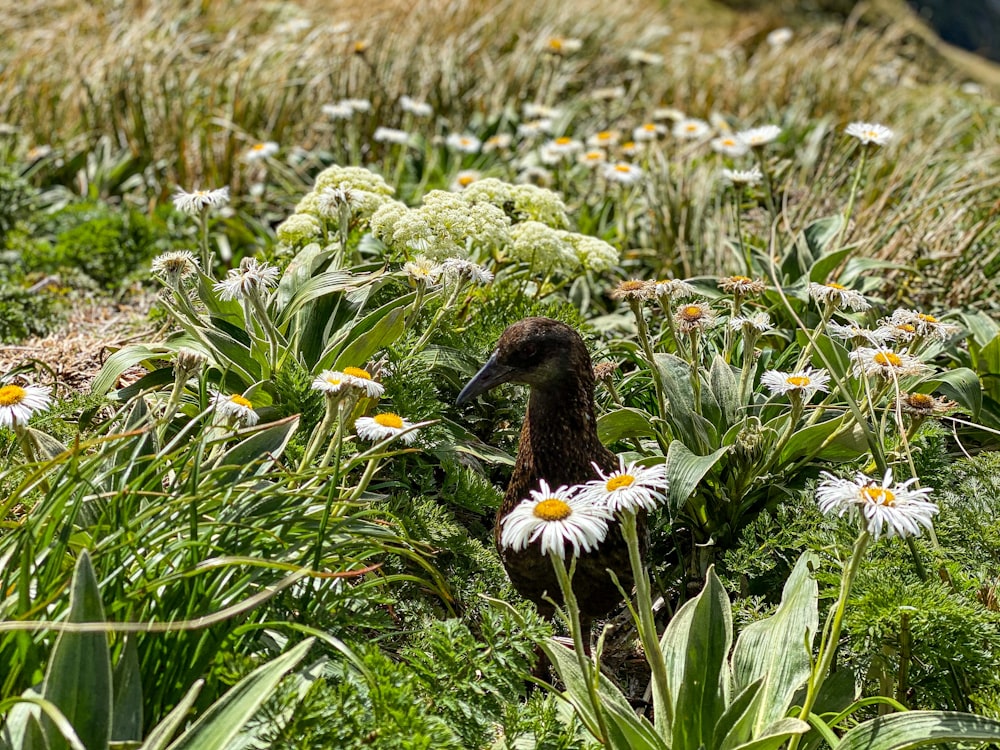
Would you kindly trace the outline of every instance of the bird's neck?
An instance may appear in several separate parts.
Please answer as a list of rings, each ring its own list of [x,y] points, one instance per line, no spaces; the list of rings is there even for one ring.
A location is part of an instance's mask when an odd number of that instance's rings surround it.
[[[539,481],[544,478],[551,488],[585,482],[597,476],[593,462],[605,469],[613,468],[614,456],[600,441],[598,436],[592,383],[570,381],[548,388],[536,386],[532,388],[521,434],[515,466],[501,512],[503,516],[529,495],[530,490],[537,489]]]

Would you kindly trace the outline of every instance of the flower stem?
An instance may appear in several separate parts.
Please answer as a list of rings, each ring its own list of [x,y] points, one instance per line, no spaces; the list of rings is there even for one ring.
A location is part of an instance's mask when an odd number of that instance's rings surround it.
[[[600,740],[605,747],[610,747],[610,740],[596,683],[599,675],[586,653],[582,639],[582,632],[579,607],[571,583],[572,574],[575,567],[575,557],[571,565],[571,570],[567,571],[563,559],[554,551],[550,551],[549,555],[558,580],[567,614],[575,652],[582,677],[587,684],[588,694],[598,725]]]

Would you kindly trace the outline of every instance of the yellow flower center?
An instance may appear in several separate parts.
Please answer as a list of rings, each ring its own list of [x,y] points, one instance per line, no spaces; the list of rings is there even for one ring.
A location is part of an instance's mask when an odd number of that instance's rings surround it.
[[[261,151],[265,149],[265,144],[263,143],[257,143],[252,146],[251,150],[254,151]]]
[[[458,178],[458,182],[461,186],[465,187],[471,184],[475,181],[474,177],[470,175],[463,175]]]
[[[900,356],[893,352],[879,352],[874,355],[873,360],[876,364],[885,367],[892,367],[896,368],[902,366],[902,360]]]
[[[533,510],[533,514],[538,518],[548,522],[564,520],[572,514],[572,510],[568,504],[559,498],[554,497],[550,497],[538,503]]]
[[[342,379],[333,377],[327,377],[326,382],[333,386],[337,386],[342,383]]]
[[[903,332],[910,333],[915,333],[916,329],[912,324],[903,323],[905,324],[900,324],[895,327]]]
[[[370,373],[363,369],[349,366],[343,369],[344,374],[363,379],[370,380],[372,379]]]
[[[208,195],[208,191],[203,189],[201,190],[197,190],[195,191],[195,195],[199,197],[205,197]]]
[[[631,166],[626,164],[615,164],[615,170],[622,173],[627,173],[631,172]]]
[[[7,385],[0,388],[0,407],[8,407],[16,405],[22,402],[27,395],[26,390],[20,386],[12,385]]]
[[[632,486],[636,480],[632,475],[626,474],[622,474],[611,478],[606,482],[606,489],[610,492],[623,488]]]
[[[621,291],[637,291],[643,289],[645,286],[645,282],[638,280],[629,280],[621,282],[620,287]]]
[[[806,387],[811,383],[811,379],[806,376],[790,376],[785,380],[789,385],[800,388]]]
[[[237,394],[234,394],[230,396],[229,400],[233,403],[239,406],[249,409],[253,409],[252,402],[247,399],[241,395]]]
[[[894,505],[895,497],[894,493],[890,490],[886,488],[877,486],[869,486],[861,489],[861,494],[865,500],[873,503],[890,507]]]
[[[723,145],[728,147],[732,147],[736,145],[736,140],[731,137],[727,137],[722,140]]]
[[[554,50],[559,52],[563,47],[563,41],[559,38],[550,38],[548,42],[549,47]]]
[[[642,129],[646,132],[656,132],[657,126],[653,123],[646,123],[642,125]]]
[[[635,142],[631,141],[627,141],[629,142],[625,142],[622,146],[623,150],[627,151],[635,148],[636,146]]]
[[[559,145],[567,145],[572,142],[572,138],[564,136],[556,139],[555,143]]]
[[[601,131],[596,136],[599,141],[606,141],[612,139],[613,135],[611,131]]]
[[[909,395],[907,399],[906,399],[910,406],[917,408],[931,408],[934,404],[934,400],[931,395],[917,393]]]
[[[736,275],[729,278],[730,283],[737,284],[744,284],[749,283],[752,281],[749,277],[740,275]]]
[[[396,429],[403,429],[403,420],[397,415],[393,413],[383,413],[375,415],[373,419],[375,423],[381,426]]]
[[[602,160],[604,156],[602,152],[596,151],[590,151],[585,154],[585,159],[592,161]]]
[[[681,314],[685,319],[692,320],[700,320],[704,315],[704,310],[697,305],[688,305],[681,308]]]
[[[920,313],[915,316],[922,321],[929,323],[937,323],[938,321],[934,316]]]
[[[685,130],[688,132],[695,132],[699,129],[697,125],[693,123],[690,123],[685,126]]]
[[[832,282],[826,285],[829,288],[837,290],[845,290],[846,288],[845,286],[837,283]]]

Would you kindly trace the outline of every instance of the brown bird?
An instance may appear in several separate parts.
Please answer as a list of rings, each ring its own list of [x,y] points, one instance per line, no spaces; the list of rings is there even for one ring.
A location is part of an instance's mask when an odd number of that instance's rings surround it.
[[[542,616],[551,617],[555,610],[546,597],[561,602],[560,589],[550,560],[541,554],[539,541],[518,552],[499,546],[502,519],[545,480],[552,488],[582,483],[599,477],[594,464],[606,472],[618,469],[618,459],[598,439],[594,398],[595,379],[591,359],[583,340],[572,327],[551,319],[538,317],[519,321],[504,330],[491,357],[457,397],[458,406],[504,382],[521,383],[531,387],[514,468],[495,522],[495,541],[510,580],[518,593],[535,603]],[[626,592],[633,584],[627,549],[618,523],[614,520],[607,537],[596,550],[579,556],[572,586],[579,604],[585,644],[589,644],[591,620],[609,614],[623,599],[607,570],[611,569]]]

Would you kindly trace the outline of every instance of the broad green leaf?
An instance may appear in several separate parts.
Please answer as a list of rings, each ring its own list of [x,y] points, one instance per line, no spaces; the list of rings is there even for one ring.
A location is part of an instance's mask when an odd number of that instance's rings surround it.
[[[140,666],[135,635],[128,635],[125,639],[121,654],[113,673],[113,703],[111,737],[111,741],[141,741],[143,729],[143,701]]]
[[[782,451],[780,461],[784,466],[795,459],[810,455],[827,460],[841,461],[854,459],[867,452],[868,446],[863,434],[855,424],[851,415],[847,414],[803,428],[792,435]],[[832,439],[830,438],[846,424],[852,426]]]
[[[140,378],[138,381],[117,390],[114,394],[114,399],[125,402],[147,390],[154,390],[169,383],[173,383],[175,378],[173,365],[158,368]]]
[[[74,728],[87,750],[105,750],[110,738],[112,701],[112,671],[107,636],[104,632],[74,632],[64,631],[58,636],[47,668],[42,692],[43,698],[56,706]],[[70,605],[67,621],[73,623],[104,622],[104,613],[96,576],[87,551],[83,550],[78,558],[71,584]],[[51,750],[59,750],[68,746],[63,734],[49,718],[43,718],[42,723]]]
[[[844,225],[844,219],[842,215],[836,214],[815,221],[808,225],[797,239],[797,242],[804,242],[812,261],[811,265],[829,253],[837,252],[840,248],[833,248],[832,244],[841,231]]]
[[[690,368],[687,362],[671,354],[656,354],[655,359],[670,407],[663,417],[670,423],[675,436],[683,436],[684,442],[694,450],[708,451],[717,442],[717,429],[694,411],[694,394],[690,377]]]
[[[812,264],[808,272],[808,280],[811,282],[826,283],[828,277],[854,250],[854,246],[849,246],[826,253]]]
[[[968,330],[971,335],[969,342],[970,354],[1000,337],[1000,325],[988,315],[979,311],[974,312],[961,312],[957,314],[961,320],[963,327]]]
[[[222,454],[214,463],[216,469],[230,468],[228,472],[216,475],[219,482],[235,481],[239,477],[251,474],[262,475],[269,471],[282,454],[298,427],[299,417],[295,415],[271,424],[245,438]]]
[[[947,371],[934,376],[930,382],[937,383],[937,389],[947,396],[953,399],[961,406],[969,412],[973,419],[978,418],[982,405],[982,388],[979,377],[975,372],[968,368],[963,367]],[[1000,348],[997,352],[998,365],[1000,365]],[[1000,370],[993,370],[994,374],[1000,372]],[[998,345],[1000,345],[1000,339],[997,339]]]
[[[286,325],[295,314],[311,301],[324,296],[342,291],[361,282],[356,276],[348,271],[329,271],[310,278],[297,289],[294,295],[282,309],[277,321],[279,327]]]
[[[663,655],[666,677],[672,703],[670,713],[676,715],[678,691],[683,682],[686,663],[686,646],[690,638],[690,633],[696,599],[690,599],[681,606],[668,623],[660,640],[660,650]],[[662,736],[667,737],[672,735],[672,727],[668,721],[668,712],[658,705],[654,705],[654,719],[656,730]],[[658,695],[654,690],[654,701]]]
[[[169,741],[182,725],[187,721],[189,713],[204,683],[204,680],[197,680],[188,691],[182,699],[158,725],[151,730],[140,750],[166,750]]]
[[[738,387],[738,380],[732,367],[726,363],[722,355],[715,355],[711,366],[709,381],[714,397],[720,408],[722,416],[723,424],[719,425],[720,430],[726,429],[735,422],[740,406]]]
[[[284,676],[300,662],[314,642],[310,637],[289,651],[257,668],[228,691],[170,746],[168,750],[223,750],[260,708],[272,695],[275,688]]]
[[[641,410],[627,407],[604,414],[598,418],[597,427],[599,439],[606,444],[612,444],[624,438],[633,438],[653,436],[655,434],[648,414]]]
[[[715,726],[723,715],[728,704],[729,678],[727,658],[732,641],[731,603],[713,568],[709,568],[703,590],[694,601],[687,641],[683,649],[684,666],[683,679],[676,691],[676,706],[673,719],[671,748],[696,748],[707,745],[711,740]]]
[[[692,453],[685,444],[678,440],[674,440],[669,445],[666,462],[669,485],[669,507],[674,510],[683,507],[700,481],[732,447],[727,445],[707,456],[699,456]]]
[[[752,739],[754,730],[754,723],[757,716],[761,698],[761,688],[763,684],[763,677],[742,689],[731,702],[713,729],[713,737],[710,746],[714,750],[728,750]]]
[[[274,308],[284,316],[289,300],[312,278],[314,273],[334,254],[336,248],[324,248],[318,243],[313,242],[301,249],[292,259],[285,268],[273,297]]]
[[[130,345],[112,354],[105,362],[91,386],[91,393],[97,395],[103,395],[113,388],[122,374],[131,367],[150,360],[161,359],[169,350],[160,347],[154,348],[143,345]]]
[[[658,737],[652,726],[644,717],[637,715],[621,691],[602,674],[599,674],[598,694],[614,747],[623,750],[667,750],[667,744]],[[566,687],[565,695],[577,711],[579,717],[595,735],[599,735],[596,715],[593,709],[585,678],[582,673],[575,653],[550,638],[540,645],[552,663]]]
[[[732,750],[776,750],[784,745],[792,736],[805,734],[811,728],[807,722],[793,718],[787,718],[777,722],[767,729],[763,735],[749,742],[737,746]]]
[[[908,711],[866,721],[846,732],[834,750],[903,750],[932,744],[937,745],[949,742],[1000,742],[1000,720],[960,712],[940,711]]]
[[[736,689],[741,690],[763,678],[759,711],[754,724],[753,737],[761,736],[765,728],[785,716],[797,690],[808,679],[811,669],[811,646],[818,628],[818,587],[811,570],[819,560],[814,553],[807,552],[800,557],[784,587],[780,605],[770,617],[752,623],[745,627],[737,640],[732,659],[732,668]]]
[[[368,331],[357,336],[341,351],[334,365],[337,370],[347,366],[361,366],[371,358],[376,352],[393,344],[404,333],[406,308],[398,308],[390,311],[386,314]]]
[[[33,446],[37,453],[36,457],[40,460],[51,460],[62,454],[67,449],[59,440],[45,432],[36,429],[31,427],[25,427],[24,430],[26,436]]]

